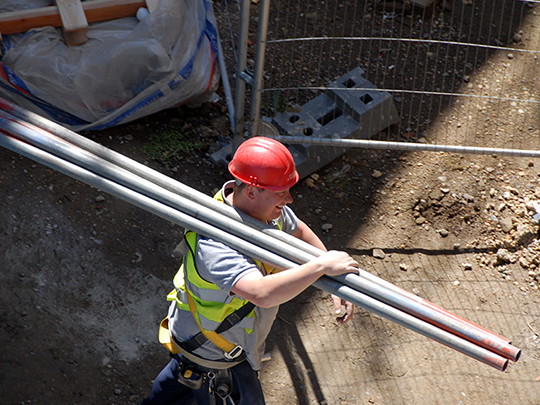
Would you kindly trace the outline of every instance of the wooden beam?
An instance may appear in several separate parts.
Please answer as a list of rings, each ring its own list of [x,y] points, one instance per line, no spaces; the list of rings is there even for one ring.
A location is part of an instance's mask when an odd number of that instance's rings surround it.
[[[3,35],[25,32],[31,29],[46,26],[62,27],[62,22],[58,7],[53,6],[38,8],[2,13],[0,13],[0,32]],[[131,16],[135,16],[138,9],[146,6],[145,0],[95,0],[91,1],[86,1],[81,3],[88,23],[109,20]]]
[[[55,0],[56,5],[58,8],[62,23],[65,40],[67,45],[77,45],[85,43],[88,39],[87,35],[88,23],[80,0]]]

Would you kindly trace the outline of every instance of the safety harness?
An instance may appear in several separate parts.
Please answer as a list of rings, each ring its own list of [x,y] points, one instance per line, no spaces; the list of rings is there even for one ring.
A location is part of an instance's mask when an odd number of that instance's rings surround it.
[[[184,357],[179,361],[178,378],[179,382],[193,389],[202,389],[208,380],[209,395],[211,404],[215,404],[216,395],[222,399],[225,405],[228,397],[231,402],[230,394],[232,390],[232,377],[229,370],[245,360],[244,351],[241,346],[230,342],[221,335],[223,333],[239,323],[246,317],[254,317],[252,313],[255,307],[254,303],[248,302],[241,305],[223,319],[214,330],[209,330],[201,325],[197,305],[195,301],[193,292],[187,286],[189,279],[188,274],[188,266],[193,266],[196,278],[199,278],[199,282],[209,284],[200,278],[195,263],[196,233],[186,231],[184,235],[184,243],[190,249],[184,255],[183,270],[183,285],[175,285],[176,290],[172,293],[178,301],[178,296],[182,297],[180,306],[183,310],[187,309],[185,303],[187,301],[189,309],[201,332],[184,342],[180,342],[169,330],[168,317],[160,323],[159,340],[172,354],[180,354]],[[193,353],[207,341],[211,342],[222,350],[226,361],[214,361],[205,359]],[[263,274],[270,274],[277,270],[265,264],[256,261]],[[220,192],[215,197],[218,201],[225,202]]]

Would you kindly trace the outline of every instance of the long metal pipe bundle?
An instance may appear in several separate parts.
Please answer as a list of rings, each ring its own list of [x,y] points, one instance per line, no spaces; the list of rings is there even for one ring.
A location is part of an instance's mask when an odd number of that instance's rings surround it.
[[[28,124],[24,125],[16,121],[10,114],[0,111],[0,128],[10,132],[16,132],[21,139],[37,147],[54,154],[79,166],[84,167],[99,175],[116,182],[181,211],[195,218],[202,219],[230,233],[248,240],[255,244],[296,262],[300,264],[312,260],[315,256],[294,247],[286,245],[236,221],[231,221],[206,207],[191,203],[191,201],[121,168],[84,150],[77,148],[65,141],[49,135],[43,130]],[[489,349],[514,361],[519,357],[519,349],[508,345],[508,341],[496,336],[490,335],[483,331],[454,319],[408,297],[397,294],[369,280],[353,275],[349,275],[338,278],[342,282],[366,294],[423,319],[447,330],[455,331],[458,335]]]
[[[23,142],[2,134],[0,138],[1,144],[6,147],[139,206],[173,222],[207,236],[213,237],[226,243],[248,255],[278,267],[289,268],[312,259],[322,252],[310,253],[290,246],[269,234],[262,234],[228,217],[201,206],[187,212],[183,205],[194,206],[193,202],[175,198],[175,194],[151,182],[141,182],[140,178],[73,145],[59,139],[44,131],[7,114],[2,114],[0,125],[2,130],[24,140]],[[349,300],[354,303],[501,370],[505,369],[509,359],[518,361],[520,350],[509,345],[507,340],[396,287],[391,289],[380,288],[387,283],[379,279],[372,280],[354,275],[338,277],[339,282],[325,277],[316,282],[316,286]],[[430,317],[438,318],[441,313],[453,322],[437,325]],[[81,137],[73,132],[70,136]],[[292,263],[287,257],[295,259]],[[50,150],[43,152],[42,147]],[[253,245],[252,238],[258,243]],[[30,142],[38,146],[30,146]],[[492,340],[492,344],[485,343]]]

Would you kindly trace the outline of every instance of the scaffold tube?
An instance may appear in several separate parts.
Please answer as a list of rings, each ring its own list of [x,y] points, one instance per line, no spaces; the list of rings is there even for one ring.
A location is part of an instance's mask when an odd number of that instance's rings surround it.
[[[399,294],[392,290],[358,277],[349,277],[347,281],[345,276],[332,277],[336,280],[348,286],[369,296],[377,299],[418,318],[423,320],[481,346],[513,361],[517,361],[521,354],[521,350],[509,344],[507,340],[499,337],[490,331],[487,331],[473,323],[460,318],[448,311],[443,312],[438,310],[435,305],[426,301],[420,302],[405,294]]]
[[[214,238],[249,256],[274,266],[282,268],[296,267],[297,264],[230,234],[134,191],[42,150],[10,136],[2,132],[0,136],[0,145],[83,182],[106,192],[172,222],[206,236]],[[372,312],[397,323],[499,370],[504,371],[509,363],[507,359],[444,330],[412,316],[327,277],[324,276],[315,282],[314,286],[336,295]]]
[[[10,118],[7,113],[0,111],[0,128],[17,136],[29,143],[59,157],[171,207],[191,216],[209,223],[227,232],[248,240],[253,243],[299,264],[312,260],[315,256],[285,244],[275,238],[268,238],[263,234],[236,221],[231,221],[226,217],[210,209],[178,195],[94,155],[93,154],[30,124],[24,125]],[[389,290],[368,280],[350,275],[339,278],[340,281],[368,295],[411,314],[491,350],[514,361],[519,358],[520,350],[510,345],[492,333],[488,333],[472,326],[472,323],[465,323],[439,312],[408,297]]]
[[[278,135],[270,137],[286,144],[321,145],[333,146],[345,148],[364,148],[386,150],[421,151],[472,154],[491,155],[507,155],[519,157],[527,157],[540,158],[540,151],[534,150],[522,150],[487,147],[477,147],[453,145],[445,145],[424,143],[406,142],[384,141],[360,139],[336,138],[331,137],[325,138],[309,136],[299,136]]]
[[[146,166],[74,132],[4,99],[0,98],[0,109],[6,113],[5,118],[24,125],[29,123],[46,131],[93,154],[133,173],[166,189],[220,213],[234,220],[245,224],[266,234],[314,255],[319,255],[323,252],[307,243],[286,233],[280,231],[245,214],[217,201],[211,197]]]

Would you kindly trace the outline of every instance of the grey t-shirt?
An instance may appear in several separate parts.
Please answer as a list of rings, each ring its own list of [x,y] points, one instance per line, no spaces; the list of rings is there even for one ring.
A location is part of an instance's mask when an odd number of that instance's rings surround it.
[[[231,295],[231,289],[238,280],[249,273],[260,270],[254,260],[240,253],[223,243],[212,239],[199,236],[196,254],[196,264],[198,272],[202,278],[217,285],[223,295],[224,303]],[[255,307],[255,323],[252,334],[246,332],[241,322],[222,334],[225,339],[232,343],[238,344],[244,348],[247,359],[254,370],[259,370],[261,366],[261,360],[264,353],[265,342],[279,308],[279,306],[269,308]],[[189,311],[179,310],[174,301],[169,308],[169,327],[173,334],[181,341],[187,341],[193,336],[200,332],[200,330]],[[294,234],[298,228],[298,219],[290,208],[284,206],[281,217],[276,220],[284,232]],[[197,355],[210,360],[223,360],[223,351],[208,341],[195,351]],[[227,182],[222,189],[223,197],[231,191],[233,182]],[[224,198],[225,202],[230,204],[228,200]]]

